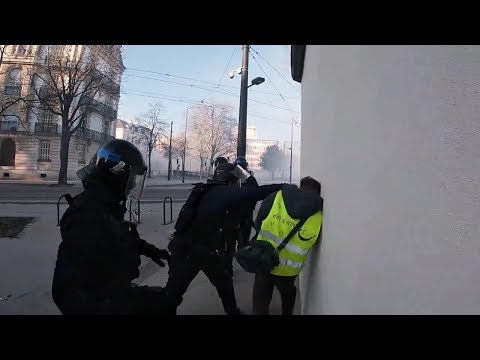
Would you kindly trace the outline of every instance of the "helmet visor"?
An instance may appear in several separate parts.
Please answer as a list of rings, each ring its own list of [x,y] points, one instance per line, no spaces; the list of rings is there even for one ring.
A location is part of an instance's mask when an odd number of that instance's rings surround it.
[[[126,197],[129,198],[140,199],[144,188],[145,179],[146,175],[146,167],[131,167],[126,189]]]
[[[249,176],[250,178],[250,173],[249,173],[243,168],[239,165],[236,165],[235,169],[232,172],[235,177],[242,182],[244,182]]]

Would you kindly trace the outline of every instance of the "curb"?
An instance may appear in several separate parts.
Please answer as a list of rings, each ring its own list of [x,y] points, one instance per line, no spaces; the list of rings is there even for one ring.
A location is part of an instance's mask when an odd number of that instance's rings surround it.
[[[149,188],[160,187],[160,188],[167,187],[188,187],[196,185],[193,183],[183,183],[173,184],[169,183],[171,184],[145,184],[145,188]]]
[[[58,200],[34,200],[0,199],[0,204],[9,204],[30,205],[57,205]],[[161,204],[165,203],[163,199],[145,199],[141,201],[140,205],[147,204],[155,204],[159,203]],[[185,203],[187,199],[172,199],[172,203]],[[61,201],[61,205],[66,205],[66,202]],[[168,200],[166,203],[169,204]]]

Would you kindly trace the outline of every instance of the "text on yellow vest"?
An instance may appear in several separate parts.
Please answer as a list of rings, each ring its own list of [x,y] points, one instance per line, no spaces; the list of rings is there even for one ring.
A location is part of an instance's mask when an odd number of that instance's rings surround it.
[[[308,256],[308,253],[318,239],[323,219],[322,212],[319,211],[309,217],[299,230],[293,236],[279,254],[280,264],[271,271],[271,274],[282,276],[295,276],[299,274]],[[261,228],[258,235],[257,240],[268,242],[276,249],[300,220],[291,218],[287,211],[283,198],[282,191],[278,191],[268,216],[263,220]]]

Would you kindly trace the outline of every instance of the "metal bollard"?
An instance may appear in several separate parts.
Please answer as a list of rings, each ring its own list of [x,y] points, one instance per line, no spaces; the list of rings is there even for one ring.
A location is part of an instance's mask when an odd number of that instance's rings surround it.
[[[62,198],[65,198],[66,201],[69,206],[72,198],[70,194],[64,194],[58,199],[57,204],[57,226],[60,226],[60,203]]]
[[[167,225],[173,222],[173,201],[171,197],[168,196],[164,198],[163,205],[163,218],[164,220],[163,225]],[[170,221],[168,224],[166,221],[166,203],[168,199],[170,203]]]
[[[137,219],[138,219],[137,223],[140,224],[141,224],[140,216],[141,212],[140,205],[140,199],[137,199]]]
[[[136,223],[140,224],[141,223],[140,218],[141,209],[140,208],[140,199],[137,199],[137,208],[133,210],[134,215],[133,219]],[[129,221],[132,222],[132,208],[133,202],[130,198],[129,203]],[[135,217],[136,215],[136,219]]]

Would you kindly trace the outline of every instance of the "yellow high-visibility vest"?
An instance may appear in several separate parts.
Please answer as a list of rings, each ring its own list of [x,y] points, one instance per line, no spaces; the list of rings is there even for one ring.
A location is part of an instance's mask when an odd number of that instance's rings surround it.
[[[321,228],[323,217],[322,212],[319,211],[309,217],[305,223],[295,235],[290,239],[285,248],[280,251],[279,256],[280,264],[271,271],[271,274],[282,276],[295,276],[299,274],[306,260],[310,250],[317,241]],[[282,191],[278,191],[267,218],[263,220],[261,228],[258,234],[257,240],[268,242],[276,249],[300,220],[291,218],[287,212],[283,198]]]

